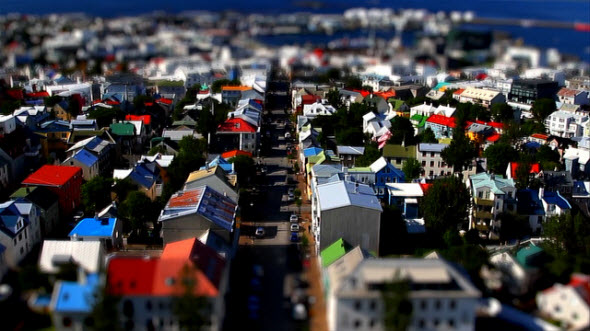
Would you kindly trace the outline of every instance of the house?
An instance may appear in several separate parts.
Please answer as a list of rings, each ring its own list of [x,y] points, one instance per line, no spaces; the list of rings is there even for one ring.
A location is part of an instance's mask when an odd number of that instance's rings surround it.
[[[5,261],[9,267],[15,267],[32,251],[33,247],[41,241],[41,232],[39,208],[30,202],[22,198],[0,203],[0,243],[5,249],[3,253]]]
[[[542,248],[533,242],[515,247],[509,247],[501,249],[499,251],[492,253],[489,259],[490,264],[500,271],[502,275],[501,280],[503,288],[512,295],[517,296],[525,295],[534,287],[534,283],[538,280],[540,275],[539,271],[542,264],[546,262],[546,256]]]
[[[537,190],[527,189],[522,189],[517,191],[516,195],[517,205],[517,210],[519,215],[526,216],[528,219],[528,223],[532,233],[536,234],[540,234],[542,230],[542,225],[545,218],[545,209],[541,200],[539,197],[539,193]]]
[[[382,136],[388,134],[392,123],[388,120],[380,117],[373,112],[369,112],[363,116],[363,133],[371,135],[372,139],[375,140],[379,139]]]
[[[560,110],[554,112],[546,118],[545,123],[550,135],[569,138],[578,137],[583,136],[584,128],[589,121],[589,116],[585,114],[578,114]]]
[[[253,153],[257,152],[260,132],[260,128],[251,124],[240,118],[232,118],[228,119],[218,127],[215,137],[217,146],[222,152],[238,149]]]
[[[226,242],[233,245],[240,234],[236,234],[235,220],[237,204],[228,197],[207,186],[202,186],[196,188],[183,190],[176,193],[172,196],[161,213],[158,220],[162,225],[161,235],[165,244],[201,235],[210,230],[222,237]]]
[[[416,146],[410,145],[412,146],[396,145],[390,144],[386,144],[383,149],[383,157],[389,162],[395,165],[397,169],[402,169],[404,164],[407,159],[416,157]]]
[[[83,149],[92,154],[98,160],[98,174],[105,176],[110,175],[113,169],[113,165],[116,154],[116,146],[114,141],[108,139],[104,139],[98,136],[93,136],[79,141],[70,147],[66,152],[71,153],[74,155]],[[89,155],[87,159],[91,159]],[[85,179],[87,179],[85,175]]]
[[[576,105],[586,105],[590,103],[589,96],[589,91],[579,90],[563,87],[557,93],[558,101],[565,104]]]
[[[316,250],[319,252],[340,238],[354,245],[359,245],[364,249],[379,254],[380,226],[382,207],[373,190],[370,186],[346,181],[339,180],[317,186],[312,203],[312,213],[316,215],[316,219],[312,219],[312,231],[316,239]],[[357,231],[362,228],[362,232]]]
[[[143,126],[142,121],[128,121],[126,122],[121,122],[110,124],[109,128],[111,133],[115,139],[118,146],[120,146],[122,153],[129,153],[138,152],[142,145],[144,136],[142,131],[140,131]]]
[[[101,271],[103,265],[105,253],[101,241],[79,241],[57,240],[44,240],[42,246],[39,262],[40,272],[51,274],[56,274],[60,272],[60,266],[67,264],[73,264],[81,268],[88,273],[97,273]]]
[[[239,100],[243,98],[242,94],[247,91],[252,90],[252,87],[244,86],[223,86],[221,93],[223,102],[232,106],[236,106]]]
[[[59,208],[57,195],[45,187],[28,186],[18,189],[9,197],[14,200],[21,198],[31,202],[38,207],[40,215],[40,224],[42,237],[45,237],[53,232],[59,224]]]
[[[506,99],[504,95],[499,91],[468,87],[460,95],[459,100],[461,103],[465,103],[469,102],[474,104],[478,104],[486,108],[491,108],[492,105],[498,103],[505,103]]]
[[[111,97],[116,97],[116,99],[122,102],[126,101],[131,103],[136,96],[145,94],[145,88],[143,78],[139,75],[128,73],[119,73],[117,74],[106,76],[106,83],[104,87],[104,93],[102,96],[103,99],[108,99]]]
[[[12,187],[22,179],[31,169],[35,169],[39,166],[40,156],[40,148],[39,139],[37,136],[29,134],[28,130],[18,126],[17,129],[11,133],[0,136],[0,158],[5,162],[4,171],[9,171],[9,174],[4,176],[7,181],[7,186]]]
[[[80,167],[59,165],[44,165],[39,169],[28,177],[21,183],[25,186],[39,186],[47,188],[58,196],[58,200],[60,211],[60,215],[63,217],[71,215],[74,211],[81,203],[81,186],[83,181],[82,170]]]
[[[537,99],[546,98],[554,99],[559,88],[557,82],[551,80],[537,79],[521,79],[513,81],[513,83],[508,98],[509,101],[525,104],[533,104]]]
[[[316,102],[310,105],[303,105],[303,115],[311,119],[312,119],[318,116],[329,116],[335,113],[336,109],[331,105],[322,100],[322,102]]]
[[[566,213],[571,211],[572,207],[568,201],[557,191],[545,191],[544,188],[539,188],[539,198],[542,202],[546,217],[558,216]]]
[[[552,287],[545,290],[537,294],[536,300],[537,306],[542,314],[553,320],[560,321],[563,328],[567,330],[587,330],[590,326],[590,276],[582,274],[573,274],[569,283],[564,285],[560,284],[556,284]]]
[[[573,188],[573,183],[572,174],[568,171],[544,171],[546,170],[540,172],[538,176],[541,181],[543,187],[545,191],[558,191],[562,196],[567,197],[571,197]]]
[[[369,166],[370,170],[375,174],[375,178],[374,189],[376,193],[377,197],[382,198],[387,195],[387,183],[401,183],[405,182],[405,174],[401,170],[397,168],[391,163],[386,161],[385,157],[381,157],[378,159]]]
[[[8,115],[0,115],[0,135],[10,134],[12,132],[16,129],[16,119],[14,115],[10,114]]]
[[[228,171],[224,170],[224,166],[222,164],[218,164],[212,167],[206,167],[197,171],[190,173],[185,183],[184,190],[190,190],[195,189],[205,185],[214,190],[230,198],[235,203],[237,203],[239,198],[238,190],[235,176],[230,176]]]
[[[382,300],[382,289],[397,278],[407,281],[410,289],[408,295],[412,308],[412,316],[408,330],[441,330],[445,329],[471,330],[475,329],[476,307],[481,294],[469,280],[443,259],[412,259],[408,258],[396,259],[365,259],[355,258],[350,264],[357,265],[352,268],[340,268],[349,273],[339,276],[338,287],[333,289],[327,298],[328,306],[328,319],[332,330],[367,330],[371,329],[384,330],[383,319],[384,304]]]
[[[471,192],[473,203],[471,208],[469,229],[475,228],[480,231],[480,234],[492,237],[497,237],[501,226],[501,222],[498,218],[498,215],[504,212],[516,212],[516,189],[514,179],[506,179],[499,175],[484,173],[480,173],[475,175],[469,176],[468,187]]]
[[[339,145],[337,148],[337,155],[340,159],[342,165],[348,167],[352,167],[355,165],[356,159],[364,154],[365,147],[361,146],[343,146]]]
[[[443,150],[449,145],[434,143],[419,143],[416,149],[416,160],[421,164],[423,171],[422,175],[428,178],[434,178],[440,176],[447,176],[453,173],[453,167],[445,163],[441,155]]]
[[[159,190],[159,184],[161,187],[161,182],[160,169],[157,162],[150,162],[144,159],[142,162],[138,162],[132,169],[115,169],[113,173],[113,177],[115,181],[129,179],[144,193],[153,201],[161,194],[161,189]]]
[[[88,328],[88,325],[93,325],[94,322],[90,316],[94,305],[95,298],[95,294],[98,290],[100,285],[100,274],[97,273],[89,274],[80,273],[78,281],[57,281],[54,286],[49,306],[54,327],[60,330],[84,330]]]
[[[419,201],[424,195],[424,191],[422,187],[425,184],[413,183],[387,183],[388,204],[390,205],[398,207],[404,217],[408,219],[414,219],[419,217],[419,212],[418,205]]]
[[[456,125],[454,117],[448,117],[440,115],[433,114],[426,119],[425,125],[425,129],[430,128],[434,134],[437,139],[446,138],[453,138],[453,130]]]
[[[519,167],[520,164],[517,162],[509,162],[507,167],[506,174],[505,174],[507,179],[513,179],[517,178],[517,171]],[[531,176],[536,176],[541,172],[539,163],[532,163],[528,172]]]
[[[178,126],[173,128],[167,128],[163,129],[161,136],[165,140],[169,140],[179,142],[185,137],[192,137],[198,139],[204,138],[195,129],[184,126]]]
[[[71,156],[62,162],[62,165],[74,166],[78,167],[82,169],[83,177],[87,181],[89,181],[100,174],[99,167],[98,157],[93,154],[87,150],[82,148],[77,151]]]
[[[225,160],[229,160],[239,155],[245,155],[243,156],[253,157],[252,153],[241,150],[230,150],[232,151],[228,151],[221,154],[221,157],[225,159]]]
[[[47,121],[40,124],[33,132],[39,137],[41,146],[41,154],[45,157],[54,156],[58,159],[64,159],[66,151],[69,148],[67,143],[70,137],[71,133],[68,122],[62,121]]]
[[[120,249],[123,245],[123,227],[122,222],[115,218],[102,218],[96,217],[94,218],[86,218],[79,221],[75,227],[70,231],[69,236],[72,241],[99,241],[106,250],[109,251],[113,249]]]
[[[577,178],[579,177],[584,178],[590,175],[590,150],[582,149],[580,148],[568,147],[563,155],[563,159],[565,166],[565,170],[571,173],[572,178]]]
[[[377,93],[374,93],[364,98],[363,102],[367,104],[370,109],[374,109],[379,115],[384,115],[388,113],[392,110],[392,106],[387,102],[387,93],[383,96]]]
[[[207,312],[202,312],[210,321],[204,329],[209,330],[220,330],[225,310],[225,296],[228,288],[229,272],[229,261],[213,249],[196,238],[191,238],[166,244],[161,256],[140,255],[136,256],[115,255],[109,259],[107,270],[107,289],[110,294],[121,298],[117,306],[122,326],[135,326],[135,329],[179,329],[178,317],[174,312],[173,301],[176,297],[184,295],[188,292],[193,295],[206,298],[208,308]],[[190,293],[190,288],[186,286],[189,282],[195,285]]]

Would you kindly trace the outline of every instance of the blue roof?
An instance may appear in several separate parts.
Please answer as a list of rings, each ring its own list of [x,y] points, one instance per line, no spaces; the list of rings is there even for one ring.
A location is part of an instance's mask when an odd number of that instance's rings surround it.
[[[74,235],[81,237],[112,237],[117,220],[116,218],[104,218],[100,219],[90,218],[85,218],[79,222],[69,234],[70,238]]]
[[[29,222],[27,216],[20,213],[14,201],[11,201],[0,204],[0,230],[9,236],[13,237],[17,234],[24,229]],[[17,225],[19,220],[23,220],[23,226],[17,231]]]
[[[88,167],[92,167],[94,164],[98,162],[98,158],[94,155],[88,151],[86,149],[82,148],[75,154],[74,154],[72,158],[76,159],[78,161]]]
[[[99,282],[99,278],[98,274],[89,274],[86,278],[86,283],[82,284],[75,282],[67,282],[65,281],[60,283],[55,304],[54,311],[59,312],[83,312],[87,313],[91,311],[94,303],[95,298],[94,295]]]
[[[543,196],[543,200],[548,204],[552,204],[557,206],[562,209],[571,209],[571,206],[568,201],[559,194],[559,192],[549,192],[545,191]]]
[[[216,166],[220,166],[223,170],[229,174],[233,174],[234,172],[234,167],[233,163],[229,163],[226,159],[220,156],[218,156],[212,160],[209,164],[209,168],[212,168]],[[198,170],[205,170],[207,166],[203,166]]]
[[[310,147],[303,150],[304,156],[307,157],[314,156],[320,154],[323,150],[323,149],[315,147]]]
[[[542,203],[539,198],[537,190],[527,189],[524,189],[517,191],[516,195],[517,201],[517,209],[519,212],[519,214],[526,215],[543,215],[545,214]]]
[[[130,174],[129,177],[136,183],[146,188],[151,188],[156,181],[158,176],[148,169],[146,163],[138,163]]]

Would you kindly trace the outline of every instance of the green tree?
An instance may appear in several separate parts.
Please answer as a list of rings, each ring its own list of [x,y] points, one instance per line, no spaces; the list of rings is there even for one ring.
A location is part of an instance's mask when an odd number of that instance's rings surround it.
[[[360,167],[365,167],[370,165],[374,162],[381,157],[381,152],[378,148],[378,146],[376,142],[370,142],[365,145],[365,147],[364,154],[356,159],[355,164],[355,166]]]
[[[487,162],[488,168],[491,172],[498,174],[504,174],[506,171],[509,162],[513,162],[518,160],[519,156],[518,151],[508,144],[504,143],[498,143],[488,147],[485,151],[483,155],[487,158]]]
[[[199,271],[192,265],[186,264],[181,270],[178,277],[179,281],[177,287],[177,295],[173,298],[172,305],[172,310],[178,321],[181,330],[192,331],[198,331],[203,329],[209,322],[208,315],[209,304],[205,296],[197,295],[198,279],[197,274]]]
[[[222,89],[223,86],[237,86],[242,85],[240,81],[236,79],[232,80],[226,79],[215,80],[211,85],[211,91],[214,93],[220,93]]]
[[[384,325],[384,329],[390,331],[404,331],[410,326],[412,317],[413,309],[412,304],[409,298],[410,284],[408,280],[402,279],[398,271],[391,281],[385,283],[381,292],[384,308],[383,319]]]
[[[532,106],[531,111],[534,117],[537,121],[541,123],[552,113],[556,110],[556,102],[552,99],[547,98],[543,98],[535,101]]]
[[[467,138],[463,133],[459,133],[458,135],[455,133],[452,140],[450,145],[441,152],[441,156],[446,163],[452,166],[455,172],[460,172],[468,165],[469,165],[473,158],[477,157],[478,153],[477,148],[474,143]]]
[[[553,170],[556,168],[561,169],[560,157],[559,153],[555,150],[551,149],[548,145],[542,145],[537,151],[535,156],[536,160],[540,163],[542,169],[549,170]]]
[[[145,103],[153,102],[154,101],[152,97],[147,95],[138,95],[134,97],[133,101],[133,105],[135,110],[143,109],[145,107]]]
[[[105,288],[97,288],[94,297],[96,298],[91,312],[89,317],[92,322],[90,328],[91,330],[102,331],[106,330],[117,331],[122,330],[120,320],[118,305],[120,301],[120,297],[114,295],[108,292],[109,288],[103,287]]]
[[[340,130],[336,132],[336,140],[339,145],[358,146],[363,145],[364,140],[365,136],[360,127],[349,127],[348,128]]]
[[[421,165],[419,161],[414,158],[410,158],[405,161],[405,162],[402,168],[403,173],[404,171],[406,181],[408,182],[412,182],[412,180],[418,178],[423,170]]]
[[[135,191],[130,193],[120,206],[119,210],[120,216],[121,216],[129,221],[129,225],[131,230],[138,234],[145,228],[145,223],[150,222],[155,223],[157,221],[158,215],[156,208],[154,208],[154,204],[146,194],[140,191]]]
[[[49,107],[53,107],[54,106],[58,103],[62,101],[62,97],[61,97],[57,95],[52,95],[54,96],[51,96],[44,98],[44,102],[45,106]]]
[[[237,155],[237,156],[229,160],[229,162],[233,163],[237,174],[237,180],[240,187],[245,188],[249,187],[251,183],[253,183],[254,176],[256,175],[256,168],[254,160],[250,157],[245,155]]]
[[[329,104],[333,106],[334,108],[339,109],[342,107],[342,103],[338,89],[331,89],[326,95],[326,100],[327,98]]]
[[[466,223],[470,204],[470,196],[465,186],[457,177],[446,177],[444,178],[435,180],[424,196],[421,205],[427,230],[433,233],[443,233],[448,230],[456,231]]]
[[[368,85],[363,85],[361,88],[362,90],[367,91],[372,93],[373,91],[373,87]]]
[[[82,200],[83,206],[84,204],[86,214],[93,214],[98,211],[102,210],[106,206],[111,203],[111,197],[110,195],[113,184],[113,180],[110,178],[106,178],[102,176],[96,176],[89,181],[82,185],[81,190]]]
[[[497,218],[501,221],[500,236],[500,240],[506,242],[512,240],[517,240],[519,241],[525,237],[531,234],[531,230],[527,216],[521,215],[514,213],[505,212],[500,214]]]
[[[345,87],[351,89],[361,89],[362,87],[362,82],[360,78],[356,76],[350,75],[345,78],[344,83]]]
[[[391,121],[391,126],[390,130],[392,134],[391,138],[389,139],[389,143],[394,144],[401,144],[402,142],[406,145],[411,145],[415,144],[414,133],[414,128],[412,124],[408,118],[401,116],[395,116]]]
[[[506,103],[495,103],[497,104],[493,104],[490,110],[491,116],[494,121],[500,122],[504,122],[515,119],[514,118],[514,111],[511,106],[510,106]]]
[[[119,203],[123,202],[127,197],[129,193],[138,189],[137,185],[129,178],[126,178],[122,180],[117,180],[117,182],[113,185],[112,190],[115,194],[115,200]]]
[[[416,137],[416,141],[422,143],[438,143],[438,140],[437,140],[435,135],[431,128],[426,128],[423,132],[419,133]]]
[[[97,123],[99,127],[108,127],[113,121],[118,119],[120,120],[124,118],[123,114],[119,108],[115,106],[111,107],[113,108],[96,107],[88,113],[88,118],[92,119],[96,119]]]

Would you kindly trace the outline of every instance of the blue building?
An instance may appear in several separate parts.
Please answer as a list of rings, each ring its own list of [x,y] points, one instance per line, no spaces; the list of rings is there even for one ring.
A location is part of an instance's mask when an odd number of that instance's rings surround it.
[[[70,240],[93,241],[101,241],[106,249],[117,248],[122,246],[122,223],[116,218],[86,218],[82,220],[73,228],[69,234]]]
[[[393,164],[386,161],[384,157],[380,157],[380,158],[370,165],[370,169],[375,173],[375,179],[374,188],[376,195],[380,198],[384,198],[387,194],[387,183],[401,183],[405,182],[405,174],[401,170],[396,168]]]

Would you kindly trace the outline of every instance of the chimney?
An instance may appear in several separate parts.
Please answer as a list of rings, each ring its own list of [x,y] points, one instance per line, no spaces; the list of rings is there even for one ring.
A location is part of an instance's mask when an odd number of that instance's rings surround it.
[[[354,193],[358,193],[359,184],[360,183],[356,182],[355,183]]]

